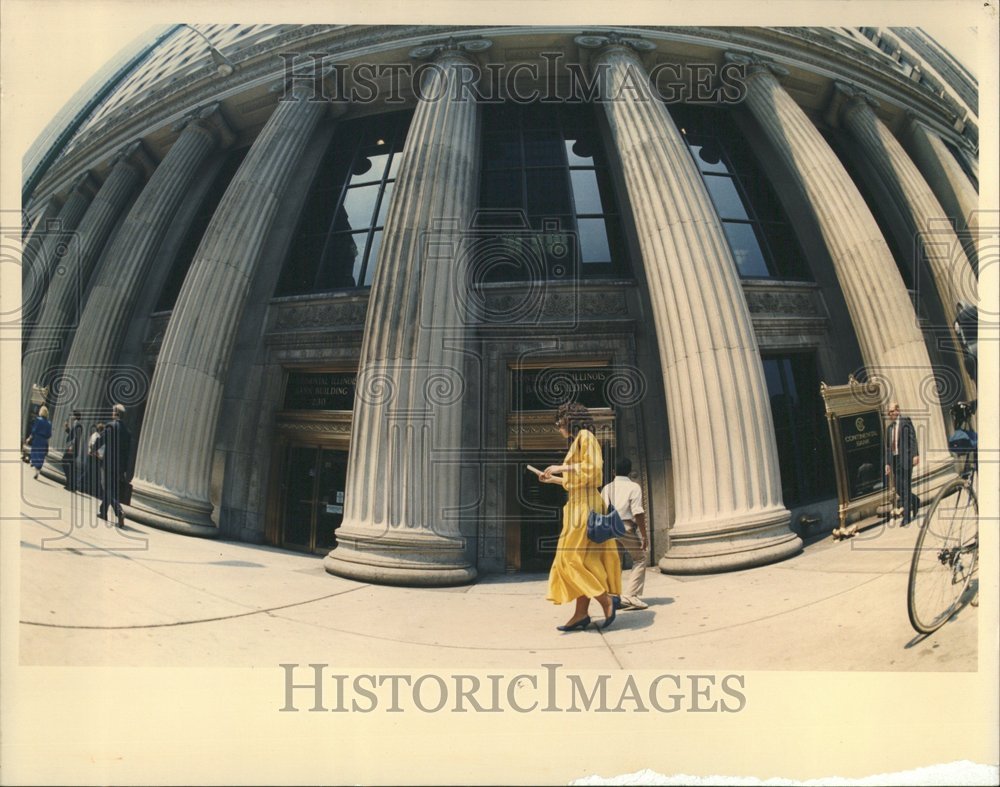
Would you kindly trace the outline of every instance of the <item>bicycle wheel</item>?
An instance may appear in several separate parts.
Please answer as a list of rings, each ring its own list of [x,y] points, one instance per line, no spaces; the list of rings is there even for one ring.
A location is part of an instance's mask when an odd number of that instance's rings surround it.
[[[920,633],[928,634],[940,628],[959,608],[976,566],[978,551],[978,504],[972,488],[963,479],[956,479],[943,488],[934,499],[925,516],[918,535],[911,563],[908,591],[908,613],[912,626]]]

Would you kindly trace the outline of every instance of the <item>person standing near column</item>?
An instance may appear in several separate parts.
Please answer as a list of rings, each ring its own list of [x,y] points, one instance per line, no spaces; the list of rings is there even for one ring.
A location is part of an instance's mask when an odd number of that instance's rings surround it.
[[[82,457],[81,450],[83,443],[83,426],[80,419],[81,415],[79,410],[73,410],[72,418],[65,421],[64,425],[65,441],[62,462],[65,479],[64,485],[67,490],[72,492],[78,490]]]
[[[103,500],[103,487],[101,477],[103,470],[97,447],[105,426],[104,422],[99,422],[94,426],[88,441],[87,461],[85,468],[85,493]]]
[[[631,459],[622,456],[616,463],[614,479],[602,489],[601,494],[606,506],[614,506],[623,520],[626,530],[626,536],[618,540],[632,558],[633,565],[622,593],[620,610],[636,610],[647,609],[648,605],[641,600],[648,563],[648,539],[645,513],[642,503],[642,491],[640,485],[629,477],[632,470]]]
[[[888,411],[890,422],[885,445],[885,471],[887,478],[891,473],[895,483],[896,491],[900,499],[900,507],[893,510],[893,517],[902,515],[901,527],[906,527],[915,515],[919,504],[911,490],[913,468],[918,465],[920,460],[915,429],[911,419],[900,415],[900,405],[896,402],[891,402]]]
[[[113,509],[117,517],[117,526],[124,529],[124,516],[120,500],[120,487],[124,480],[130,448],[131,438],[130,432],[121,420],[126,408],[120,404],[114,404],[112,419],[105,427],[97,444],[98,452],[104,447],[103,466],[104,471],[102,500],[98,513],[99,518],[106,520],[109,506]]]

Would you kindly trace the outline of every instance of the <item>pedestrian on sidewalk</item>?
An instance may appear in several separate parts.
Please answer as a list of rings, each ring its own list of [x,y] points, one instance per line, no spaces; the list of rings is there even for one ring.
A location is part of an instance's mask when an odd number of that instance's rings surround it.
[[[642,490],[639,484],[630,478],[632,463],[628,457],[621,457],[616,463],[615,470],[616,476],[602,489],[601,494],[606,506],[614,506],[622,519],[626,530],[626,535],[618,540],[622,547],[629,553],[633,564],[627,582],[622,583],[621,610],[641,610],[649,607],[641,598],[644,587],[645,575],[649,561],[647,549],[649,544],[644,507],[642,503]]]
[[[49,440],[52,434],[52,425],[48,419],[49,413],[47,407],[43,405],[39,409],[38,414],[32,423],[31,432],[25,441],[30,441],[30,453],[29,462],[35,470],[34,477],[37,480],[48,452]]]
[[[82,466],[83,426],[81,422],[81,415],[79,410],[74,410],[71,418],[64,423],[64,430],[65,438],[62,462],[65,479],[64,486],[69,491],[74,492],[78,489]]]
[[[124,515],[120,500],[122,487],[127,482],[126,475],[131,439],[130,432],[122,421],[126,408],[120,404],[114,404],[112,411],[112,420],[106,425],[97,442],[98,454],[103,448],[103,483],[102,498],[97,517],[106,520],[109,506],[113,509],[117,517],[117,526],[124,529]]]
[[[105,426],[104,422],[99,422],[93,427],[89,438],[85,471],[85,491],[92,496],[99,498],[103,497],[101,476],[103,472],[102,463],[98,454],[97,445]]]
[[[591,599],[597,599],[606,617],[601,627],[606,629],[615,620],[621,588],[621,566],[616,543],[613,539],[597,545],[587,538],[587,520],[591,509],[605,514],[604,505],[598,490],[603,475],[603,458],[600,444],[594,434],[595,425],[589,411],[580,403],[572,402],[560,406],[556,418],[556,425],[563,437],[572,441],[562,465],[550,465],[538,476],[541,482],[562,485],[569,495],[563,511],[562,528],[549,578],[547,598],[557,604],[575,601],[574,613],[566,624],[556,627],[562,631],[582,631],[590,625],[589,606]]]
[[[894,479],[896,492],[899,497],[899,507],[894,507],[892,512],[893,518],[902,516],[901,527],[906,527],[915,516],[919,505],[919,499],[912,493],[912,480],[913,468],[918,465],[920,459],[915,428],[910,418],[900,415],[900,406],[896,401],[889,403],[888,416],[890,422],[887,432],[884,451],[886,476]]]

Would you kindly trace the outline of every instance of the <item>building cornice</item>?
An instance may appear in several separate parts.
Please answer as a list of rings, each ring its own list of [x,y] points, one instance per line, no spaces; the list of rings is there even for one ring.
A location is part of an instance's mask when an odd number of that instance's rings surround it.
[[[431,38],[453,34],[490,36],[500,47],[514,38],[564,36],[566,49],[576,48],[572,38],[586,32],[615,33],[642,38],[668,51],[670,43],[711,48],[721,57],[728,51],[759,55],[790,69],[848,83],[866,91],[889,106],[907,110],[937,128],[953,127],[960,122],[960,107],[890,68],[890,61],[845,35],[821,28],[641,27],[568,27],[354,26],[306,25],[229,54],[238,69],[233,76],[221,80],[209,67],[167,84],[82,132],[72,143],[66,155],[55,163],[36,192],[39,199],[65,188],[73,174],[83,169],[98,168],[115,148],[179,120],[191,107],[262,89],[283,74],[283,63],[276,53],[323,53],[349,60],[371,55],[383,55],[398,49],[403,58],[408,47],[417,46]]]

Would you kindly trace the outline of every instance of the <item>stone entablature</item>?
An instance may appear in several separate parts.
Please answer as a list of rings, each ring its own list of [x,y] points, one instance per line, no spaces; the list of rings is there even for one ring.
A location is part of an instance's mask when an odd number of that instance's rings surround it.
[[[310,332],[320,330],[359,330],[363,328],[368,301],[368,291],[355,294],[293,297],[274,300],[270,309],[268,335],[296,333],[306,331]]]
[[[577,51],[571,39],[581,28],[547,28],[517,27],[473,29],[450,26],[339,26],[307,25],[243,49],[226,50],[238,69],[234,75],[223,80],[206,68],[149,92],[143,99],[118,110],[71,141],[67,155],[55,163],[36,192],[36,200],[61,189],[67,177],[85,168],[99,168],[109,151],[170,124],[192,106],[213,100],[233,101],[233,107],[268,105],[260,92],[282,73],[283,61],[275,54],[323,52],[347,60],[364,55],[382,57],[394,50],[459,31],[464,35],[491,36],[501,49],[504,42],[517,38],[530,46],[530,39],[541,38],[552,49],[552,38],[564,36],[563,48],[570,53]],[[598,29],[639,33],[659,46],[659,55],[668,55],[673,47],[708,47],[721,55],[722,51],[744,48],[815,76],[852,82],[893,104],[919,111],[930,122],[951,127],[959,116],[954,102],[886,67],[885,59],[860,49],[856,41],[845,35],[817,28],[618,27]]]
[[[760,280],[743,280],[741,283],[749,310],[756,324],[757,320],[772,317],[789,317],[814,320],[818,319],[823,320],[827,319],[827,313],[820,294],[819,286],[811,282]]]

